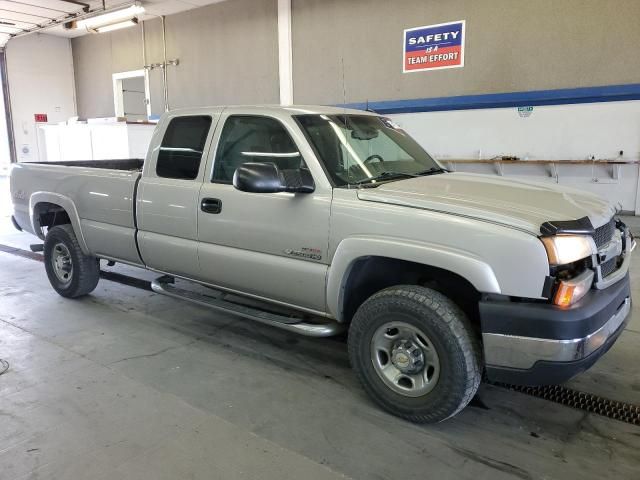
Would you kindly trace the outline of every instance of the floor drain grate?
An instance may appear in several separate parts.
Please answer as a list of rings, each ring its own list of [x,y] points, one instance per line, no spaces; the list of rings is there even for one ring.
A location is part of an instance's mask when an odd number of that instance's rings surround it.
[[[497,383],[489,382],[489,384],[550,401],[620,421],[640,426],[640,406],[612,400],[596,395],[575,390],[559,385],[537,386],[519,386],[501,383]]]

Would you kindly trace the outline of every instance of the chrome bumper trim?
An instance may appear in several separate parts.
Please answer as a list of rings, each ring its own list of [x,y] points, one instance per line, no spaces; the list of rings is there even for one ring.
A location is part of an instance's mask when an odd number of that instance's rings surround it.
[[[487,366],[520,369],[530,369],[537,361],[562,362],[569,362],[584,359],[603,345],[607,339],[621,328],[629,316],[631,305],[631,298],[627,297],[616,313],[600,328],[586,337],[566,340],[559,340],[488,333],[483,333],[483,340],[485,356],[485,362]]]

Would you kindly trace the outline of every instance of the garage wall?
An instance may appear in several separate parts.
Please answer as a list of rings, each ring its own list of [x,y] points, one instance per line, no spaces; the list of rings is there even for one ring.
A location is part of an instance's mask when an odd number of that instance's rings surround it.
[[[347,103],[353,102],[418,98],[634,83],[640,79],[640,62],[630,58],[640,42],[640,0],[535,0],[350,0],[292,0],[293,76],[295,103],[343,104],[343,63]],[[406,74],[402,74],[402,31],[406,28],[466,19],[465,67],[461,68]]]
[[[279,99],[277,33],[277,0],[232,0],[172,15],[166,17],[167,52],[168,59],[178,58],[180,63],[177,67],[169,66],[167,70],[170,108],[225,104],[277,103]],[[114,116],[112,84],[112,73],[142,69],[142,47],[140,26],[105,34],[87,35],[72,40],[78,100],[78,112],[81,117]],[[160,19],[145,21],[148,64],[162,62],[162,49]],[[158,68],[150,73],[152,113],[163,113],[163,104],[161,72]]]
[[[71,46],[69,39],[42,34],[32,34],[9,41],[6,47],[6,56],[17,159],[19,161],[37,160],[39,156],[40,143],[34,117],[35,113],[47,113],[49,123],[63,121],[76,114],[74,81]]]
[[[141,31],[140,26],[121,30],[111,33],[86,35],[71,40],[77,97],[78,115],[83,118],[90,117],[106,117],[115,115],[114,106],[112,74],[125,71],[138,70],[142,68],[142,50]]]
[[[583,160],[587,159],[630,160],[640,159],[640,101],[591,103],[569,105],[536,106],[524,114],[515,107],[396,114],[391,116],[430,152],[439,159],[485,159],[500,156],[515,156],[524,160]]]

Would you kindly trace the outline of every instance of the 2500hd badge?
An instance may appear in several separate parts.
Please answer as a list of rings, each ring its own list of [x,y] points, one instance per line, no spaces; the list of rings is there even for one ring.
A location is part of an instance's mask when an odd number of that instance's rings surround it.
[[[284,252],[286,255],[318,261],[322,260],[321,250],[316,248],[311,248],[303,247],[298,250],[294,250],[289,248],[284,250]]]

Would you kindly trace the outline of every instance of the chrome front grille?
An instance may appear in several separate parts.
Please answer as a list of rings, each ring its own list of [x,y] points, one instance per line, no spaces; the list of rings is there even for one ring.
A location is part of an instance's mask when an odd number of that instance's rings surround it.
[[[617,264],[617,258],[613,258],[606,261],[600,265],[601,271],[601,277],[604,278],[606,277],[614,271],[615,271]]]
[[[598,249],[598,254],[597,256],[600,269],[600,280],[604,279],[616,271],[620,265],[620,256],[624,243],[620,244],[620,239],[614,236],[616,233],[616,221],[613,217],[609,222],[596,229],[593,235],[594,241]]]
[[[600,227],[596,228],[593,237],[595,243],[598,249],[599,249],[608,243],[612,238],[615,231],[615,220],[613,217],[609,222]]]

